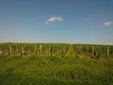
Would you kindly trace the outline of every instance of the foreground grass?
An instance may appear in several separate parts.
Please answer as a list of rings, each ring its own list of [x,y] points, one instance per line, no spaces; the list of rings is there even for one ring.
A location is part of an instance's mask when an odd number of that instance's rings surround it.
[[[0,85],[113,85],[113,59],[101,60],[83,59],[79,59],[75,57],[54,57],[41,57],[35,56],[29,57],[11,56],[0,56]]]

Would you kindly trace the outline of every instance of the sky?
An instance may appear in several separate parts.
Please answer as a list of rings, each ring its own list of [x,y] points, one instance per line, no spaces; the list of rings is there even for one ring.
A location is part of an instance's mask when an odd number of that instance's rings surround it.
[[[113,45],[113,0],[0,0],[0,41],[1,43],[6,42],[19,42],[38,43],[72,43],[91,44],[109,44]]]

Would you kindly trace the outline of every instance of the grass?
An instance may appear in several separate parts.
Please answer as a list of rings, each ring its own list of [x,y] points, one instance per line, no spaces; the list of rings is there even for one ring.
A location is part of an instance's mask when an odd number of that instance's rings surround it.
[[[0,85],[113,85],[113,59],[111,58],[107,59],[93,60],[95,59],[82,58],[80,59],[76,57],[66,56],[68,57],[64,57],[56,56],[58,57],[53,56],[47,57],[31,56],[27,57],[15,56],[0,56]]]

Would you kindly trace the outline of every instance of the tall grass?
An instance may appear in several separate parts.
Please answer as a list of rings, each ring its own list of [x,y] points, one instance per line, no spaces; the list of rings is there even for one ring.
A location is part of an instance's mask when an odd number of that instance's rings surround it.
[[[44,57],[34,56],[25,57],[17,56],[0,56],[0,85],[113,85],[113,59],[111,58],[110,58],[106,60],[102,59],[100,60],[88,59],[86,58],[80,59],[76,57],[69,56],[65,57],[55,56]]]

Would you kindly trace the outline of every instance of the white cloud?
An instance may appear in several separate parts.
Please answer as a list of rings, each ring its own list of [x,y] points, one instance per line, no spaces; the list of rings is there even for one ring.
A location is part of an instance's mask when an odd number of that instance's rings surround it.
[[[51,17],[46,21],[49,22],[56,22],[63,21],[63,19],[64,18],[60,17],[53,16]]]
[[[104,22],[104,26],[109,26],[113,25],[113,22],[111,21],[106,21],[108,22]]]

